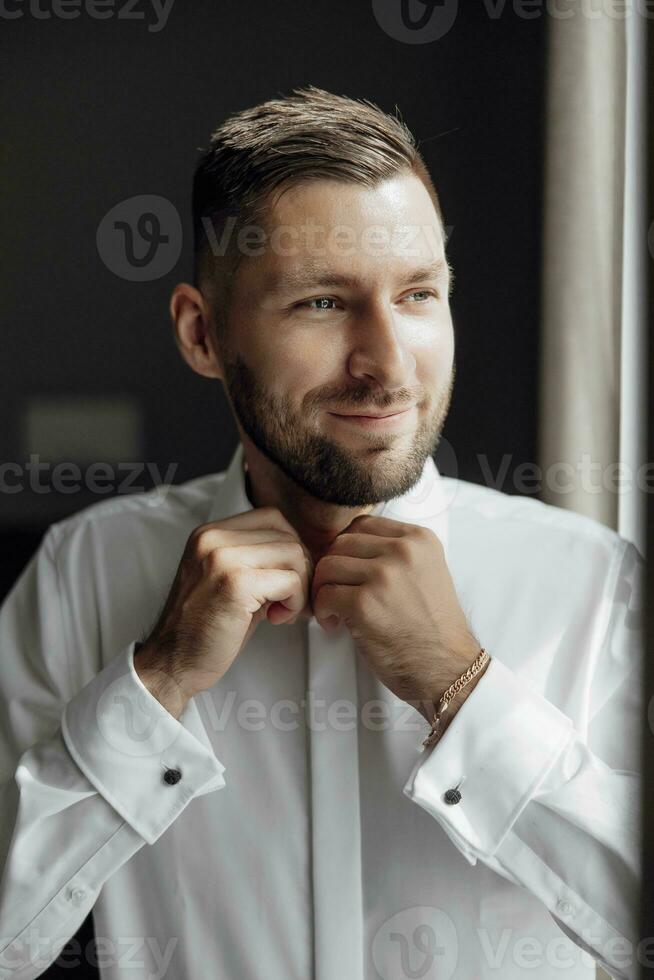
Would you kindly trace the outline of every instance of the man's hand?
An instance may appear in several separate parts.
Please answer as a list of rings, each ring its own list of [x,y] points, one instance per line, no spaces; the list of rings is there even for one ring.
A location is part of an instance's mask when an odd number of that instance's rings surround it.
[[[227,671],[262,619],[266,618],[274,625],[295,621],[298,616],[310,617],[309,588],[313,567],[311,556],[294,529],[277,508],[264,507],[196,527],[189,536],[164,608],[151,633],[134,657],[134,666],[144,683],[172,714],[179,716],[189,698],[216,683]]]
[[[439,539],[430,529],[385,518],[363,515],[354,519],[317,562],[311,586],[311,603],[316,620],[328,628],[330,617],[337,617],[347,626],[358,650],[376,676],[399,698],[414,705],[427,719],[430,707],[471,664],[480,650],[480,645],[472,633],[460,606]],[[451,707],[455,710],[468,695],[479,678],[478,674],[456,698]]]

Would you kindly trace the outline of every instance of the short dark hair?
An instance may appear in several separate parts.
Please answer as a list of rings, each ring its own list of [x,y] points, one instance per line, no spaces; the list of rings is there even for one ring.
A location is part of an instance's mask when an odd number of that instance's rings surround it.
[[[290,96],[275,98],[230,115],[211,135],[209,145],[202,153],[194,172],[192,201],[194,240],[194,284],[207,291],[219,327],[229,305],[229,287],[242,256],[235,244],[239,229],[262,219],[272,191],[310,179],[332,179],[374,187],[382,181],[402,173],[415,174],[426,187],[441,223],[443,219],[439,198],[414,137],[399,115],[390,115],[371,102],[334,94],[311,85],[293,90]],[[233,225],[224,254],[216,258],[207,234],[208,227],[219,241],[229,217]]]

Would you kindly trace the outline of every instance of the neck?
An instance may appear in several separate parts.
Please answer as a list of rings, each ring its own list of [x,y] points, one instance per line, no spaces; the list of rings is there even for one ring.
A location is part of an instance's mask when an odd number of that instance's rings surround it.
[[[318,500],[308,494],[291,481],[277,468],[272,476],[270,470],[254,457],[244,461],[246,494],[254,508],[269,506],[276,507],[296,531],[316,562],[325,554],[334,540],[350,523],[357,516],[370,513],[374,509],[374,505],[358,508],[346,507]]]

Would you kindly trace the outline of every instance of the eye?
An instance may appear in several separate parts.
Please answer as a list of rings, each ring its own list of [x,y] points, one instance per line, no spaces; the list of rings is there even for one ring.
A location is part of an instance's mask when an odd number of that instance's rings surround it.
[[[410,294],[409,293],[409,297],[414,296],[422,295],[424,298],[418,302],[424,302],[430,298],[438,298],[436,293],[432,290],[422,289],[424,290],[417,290]]]
[[[325,304],[333,304],[337,302],[333,297],[323,296],[310,299],[297,304],[297,308],[306,308],[314,310],[323,310],[330,311],[335,308]],[[312,306],[315,302],[319,306]]]

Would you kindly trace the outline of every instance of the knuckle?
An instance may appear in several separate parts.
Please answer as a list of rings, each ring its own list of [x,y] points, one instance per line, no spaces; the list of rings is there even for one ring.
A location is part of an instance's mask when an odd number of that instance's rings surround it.
[[[193,529],[189,535],[188,539],[189,543],[194,543],[201,539],[206,532],[208,525],[206,524],[202,524],[197,526]]]
[[[367,589],[361,587],[357,589],[352,601],[354,606],[355,612],[361,615],[365,614],[369,608],[370,604],[370,594]]]
[[[327,572],[334,566],[335,562],[336,556],[332,554],[329,554],[322,556],[317,564],[316,568],[323,572]]]
[[[188,537],[188,542],[195,540],[202,532],[205,527],[204,523],[193,528]]]
[[[362,594],[360,598],[361,604],[361,608],[366,615],[371,616],[379,614],[380,605],[383,605],[383,592],[371,585],[360,590]]]
[[[227,570],[222,570],[220,575],[217,578],[216,587],[222,598],[227,601],[237,600],[241,594],[244,586],[246,573],[244,569],[238,568]]]
[[[322,610],[329,598],[330,588],[328,585],[322,585],[317,589],[312,603],[314,611],[319,614]]]
[[[268,519],[278,522],[281,521],[285,526],[287,522],[281,511],[277,506],[268,505],[260,508],[261,515]]]
[[[399,558],[405,561],[409,559],[412,553],[412,546],[409,540],[405,538],[398,538],[396,541],[395,549]]]
[[[205,555],[201,560],[204,570],[210,574],[214,575],[223,571],[223,558],[220,549],[214,548]]]
[[[186,553],[189,556],[196,559],[202,556],[203,550],[204,540],[207,532],[196,528],[191,534],[187,542]]]
[[[249,571],[241,567],[236,567],[229,570],[225,570],[222,576],[222,580],[226,588],[233,594],[239,594],[249,576]]]

